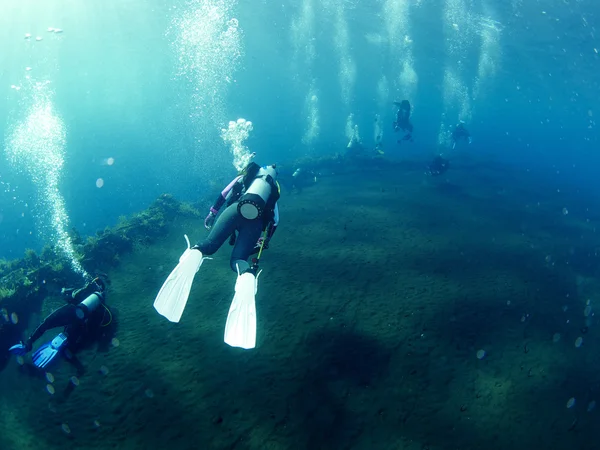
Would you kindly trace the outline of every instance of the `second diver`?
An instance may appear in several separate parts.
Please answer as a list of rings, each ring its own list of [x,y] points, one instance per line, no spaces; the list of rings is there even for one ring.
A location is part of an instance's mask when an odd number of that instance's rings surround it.
[[[99,328],[108,326],[112,321],[112,314],[105,304],[105,294],[106,286],[102,278],[95,278],[80,289],[68,288],[61,291],[67,303],[47,316],[26,341],[15,345],[9,349],[10,353],[22,356],[31,351],[34,343],[48,330],[63,326],[63,330],[50,341],[40,346],[32,355],[32,361],[35,366],[41,369],[45,368],[59,356],[63,351],[69,349],[72,353],[78,345],[91,334],[96,333]]]
[[[190,248],[188,239],[188,248],[179,259],[179,263],[164,283],[155,300],[154,308],[171,322],[179,322],[186,304],[194,277],[206,256],[214,254],[228,238],[233,247],[230,262],[231,269],[237,273],[234,298],[231,305],[226,323],[224,341],[231,346],[249,349],[256,346],[256,320],[255,295],[257,291],[258,263],[263,249],[267,249],[270,241],[279,223],[278,201],[280,192],[275,165],[261,167],[252,161],[219,195],[204,222],[205,227],[211,230],[207,238]],[[258,255],[251,266],[248,262],[249,257],[258,251]],[[225,204],[226,208],[219,214],[220,210]]]

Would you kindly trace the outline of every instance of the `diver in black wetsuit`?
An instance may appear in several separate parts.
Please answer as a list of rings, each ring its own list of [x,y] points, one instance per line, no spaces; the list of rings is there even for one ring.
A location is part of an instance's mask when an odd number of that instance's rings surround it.
[[[396,119],[393,124],[394,126],[394,131],[402,131],[406,132],[405,136],[402,139],[398,140],[398,144],[402,141],[408,141],[413,142],[412,135],[413,130],[413,126],[410,122],[411,106],[408,100],[404,100],[401,102],[394,102],[394,105],[398,106],[399,108],[397,112]]]
[[[205,228],[211,230],[207,238],[191,248],[200,250],[203,255],[213,255],[229,237],[229,243],[234,246],[230,260],[230,266],[233,271],[245,272],[251,267],[247,261],[250,255],[258,252],[259,248],[268,249],[270,241],[279,223],[279,212],[277,202],[280,195],[280,189],[277,180],[277,171],[275,165],[262,167],[252,161],[221,193],[212,207],[204,222]],[[217,218],[220,208],[226,204],[226,208]],[[265,238],[261,237],[261,232],[265,232]]]
[[[63,348],[73,349],[90,333],[102,326],[107,326],[112,320],[112,315],[104,303],[106,286],[102,278],[96,278],[80,289],[68,288],[61,291],[68,303],[56,310],[46,317],[27,340],[11,347],[9,351],[13,354],[22,356],[31,351],[34,343],[47,331],[53,328],[64,327],[63,331],[50,342],[42,345],[32,356],[33,364],[40,368],[45,368],[51,361],[55,359]]]
[[[458,141],[462,139],[466,141],[470,144],[472,141],[469,131],[465,128],[464,124],[465,123],[461,121],[455,128],[452,133],[451,137],[453,142],[453,149],[454,149]]]
[[[449,166],[449,161],[445,159],[440,155],[437,155],[429,165],[428,168],[428,174],[432,176],[438,176],[444,174],[448,170]]]

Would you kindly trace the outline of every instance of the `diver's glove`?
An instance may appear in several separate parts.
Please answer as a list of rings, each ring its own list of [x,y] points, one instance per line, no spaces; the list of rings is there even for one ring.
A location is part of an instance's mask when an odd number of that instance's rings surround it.
[[[22,342],[18,343],[20,344],[13,345],[13,346],[9,348],[9,352],[14,355],[19,356],[23,356],[31,350],[31,346],[28,346]]]
[[[210,230],[214,224],[218,211],[211,207],[210,211],[206,218],[205,217],[204,225],[206,229]]]

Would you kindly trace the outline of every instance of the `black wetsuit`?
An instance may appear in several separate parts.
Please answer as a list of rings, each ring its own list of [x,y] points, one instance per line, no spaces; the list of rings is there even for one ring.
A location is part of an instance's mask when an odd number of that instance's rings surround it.
[[[249,267],[247,260],[256,250],[256,246],[262,232],[268,229],[267,239],[271,238],[278,224],[278,214],[277,201],[279,197],[279,188],[275,181],[272,186],[271,193],[262,216],[255,219],[246,219],[238,211],[238,203],[241,197],[254,181],[255,177],[238,176],[221,193],[211,210],[218,211],[227,202],[227,207],[217,218],[215,223],[206,239],[196,244],[195,248],[201,251],[203,255],[213,255],[229,237],[230,243],[234,245],[230,260],[230,268],[236,272],[238,263],[242,273]]]
[[[432,176],[438,176],[444,174],[448,170],[449,166],[449,161],[443,158],[442,156],[438,155],[433,160],[430,164],[428,168],[429,168],[429,174]]]
[[[400,106],[396,116],[396,120],[394,123],[394,127],[395,131],[401,130],[406,131],[410,134],[413,132],[413,126],[410,122],[411,106],[407,99],[400,102],[394,102],[395,105]]]
[[[455,143],[460,139],[464,139],[468,141],[470,137],[469,131],[464,127],[465,126],[461,123],[457,125],[455,129],[452,133],[452,138]]]
[[[29,351],[32,347],[34,342],[42,336],[47,331],[53,328],[64,327],[63,332],[68,336],[68,344],[70,347],[77,344],[87,334],[89,330],[97,329],[101,324],[107,312],[104,305],[104,284],[99,285],[92,283],[80,289],[66,289],[62,291],[68,304],[59,308],[47,316],[28,339],[25,345]],[[90,312],[85,305],[78,305],[92,294],[97,294],[103,304],[99,306],[94,310]]]

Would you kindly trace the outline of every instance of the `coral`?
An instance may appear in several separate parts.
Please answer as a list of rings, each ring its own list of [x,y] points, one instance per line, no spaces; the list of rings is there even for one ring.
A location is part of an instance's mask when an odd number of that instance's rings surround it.
[[[35,267],[40,264],[39,263],[40,261],[39,257],[34,250],[30,249],[26,249],[25,251],[24,260],[27,267],[31,267],[31,268]]]
[[[11,297],[15,294],[16,290],[13,288],[4,287],[0,287],[0,300]]]

